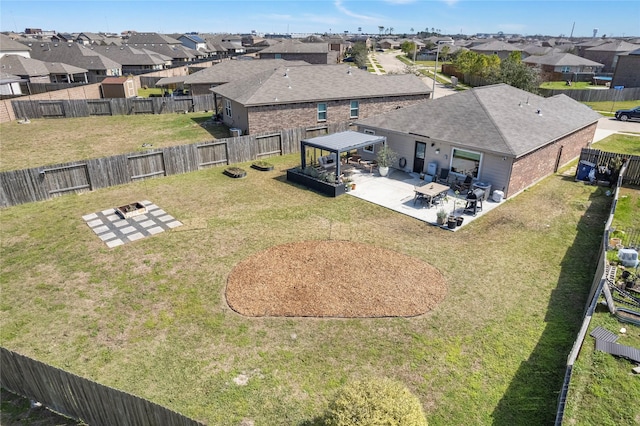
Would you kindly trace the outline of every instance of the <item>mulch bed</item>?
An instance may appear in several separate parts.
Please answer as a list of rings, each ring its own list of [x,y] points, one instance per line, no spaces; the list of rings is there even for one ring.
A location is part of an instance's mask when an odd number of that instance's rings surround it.
[[[376,246],[346,241],[305,241],[271,247],[239,263],[232,271],[228,279],[226,291],[227,304],[235,311],[246,316],[327,317],[359,318],[366,317],[409,317],[423,314],[434,308],[446,295],[446,283],[441,273],[434,267],[418,259]]]

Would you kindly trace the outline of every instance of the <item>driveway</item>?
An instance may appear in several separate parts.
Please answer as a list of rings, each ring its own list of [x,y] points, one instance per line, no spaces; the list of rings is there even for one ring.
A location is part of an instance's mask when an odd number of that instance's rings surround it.
[[[640,138],[640,122],[623,122],[611,117],[603,117],[598,122],[597,128],[595,133],[593,142],[599,141],[615,133],[636,133]]]
[[[384,52],[376,52],[371,54],[371,56],[375,56],[380,65],[385,71],[388,74],[406,74],[408,69],[406,65],[395,57],[398,55],[403,53],[399,50],[388,50]],[[440,83],[436,83],[433,99],[439,98],[445,96],[456,93],[456,91]],[[433,79],[428,77],[422,77],[422,79],[428,87],[433,88]]]

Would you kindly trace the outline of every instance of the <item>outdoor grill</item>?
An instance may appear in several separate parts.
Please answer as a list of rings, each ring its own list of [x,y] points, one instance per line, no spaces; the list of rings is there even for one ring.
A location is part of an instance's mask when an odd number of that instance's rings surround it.
[[[484,197],[485,191],[481,189],[477,188],[477,189],[472,190],[467,193],[466,201],[466,205],[463,212],[471,214],[476,215],[478,211],[482,211],[482,204]]]

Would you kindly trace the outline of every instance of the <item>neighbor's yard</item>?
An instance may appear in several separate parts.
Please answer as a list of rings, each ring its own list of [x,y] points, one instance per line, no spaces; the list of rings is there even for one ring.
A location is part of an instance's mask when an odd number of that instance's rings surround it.
[[[0,124],[0,153],[0,171],[30,168],[41,166],[102,157],[197,142],[204,142],[229,136],[227,126],[205,126],[213,113],[202,113],[96,117],[63,119],[43,119],[33,120],[28,124],[20,124],[16,121]]]
[[[286,182],[284,169],[297,165],[298,155],[268,159],[277,166],[273,172],[259,172],[241,163],[249,175],[244,180],[229,179],[217,168],[3,209],[0,230],[0,345],[88,378],[146,398],[212,425],[238,425],[243,418],[262,424],[311,424],[323,411],[333,392],[348,380],[368,376],[385,376],[400,379],[420,398],[431,425],[470,424],[528,425],[553,423],[567,356],[580,326],[609,201],[604,188],[575,183],[571,177],[552,176],[453,234],[346,195],[333,200]],[[234,266],[253,254],[287,242],[328,239],[345,240],[387,248],[431,264],[443,274],[448,289],[444,300],[433,311],[419,317],[366,319],[246,318],[228,308],[224,296],[226,281]],[[180,228],[109,250],[81,219],[83,215],[138,200],[150,200],[184,223]],[[359,264],[359,252],[344,252],[308,263],[309,281],[331,271],[333,263]],[[617,403],[627,403],[635,395],[613,388]],[[94,143],[99,147],[111,132],[105,127]],[[233,381],[242,375],[249,380],[245,387]],[[26,137],[21,146],[40,149]],[[377,265],[371,265],[368,274],[375,281]],[[162,125],[154,125],[148,132],[161,132]]]

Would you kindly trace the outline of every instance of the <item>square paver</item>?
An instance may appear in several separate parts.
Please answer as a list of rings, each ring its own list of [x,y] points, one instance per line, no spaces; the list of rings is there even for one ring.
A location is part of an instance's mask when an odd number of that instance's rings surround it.
[[[158,234],[170,229],[175,228],[183,224],[150,201],[146,200],[141,202],[147,209],[147,213],[123,220],[119,215],[115,213],[115,208],[106,209],[99,212],[83,215],[82,218],[97,236],[110,248],[116,247],[127,243],[127,242],[139,240],[149,236]]]

